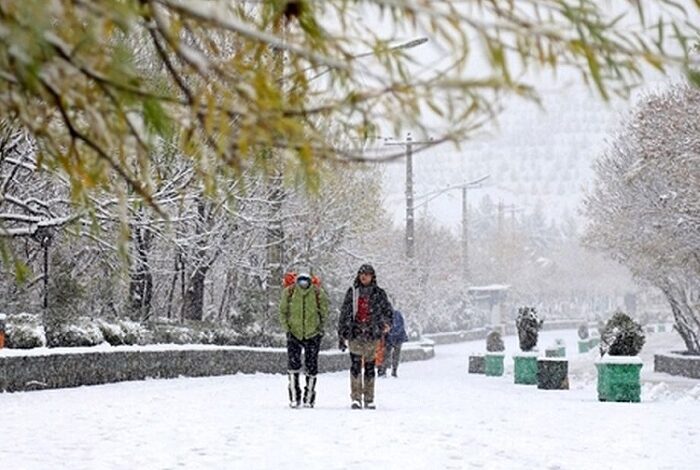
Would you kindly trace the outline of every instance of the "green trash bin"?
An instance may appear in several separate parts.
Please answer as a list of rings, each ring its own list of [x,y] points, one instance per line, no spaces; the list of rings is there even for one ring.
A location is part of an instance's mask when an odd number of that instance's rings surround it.
[[[578,343],[578,352],[582,354],[587,352],[591,349],[588,338],[585,340],[579,340]]]
[[[533,385],[537,384],[537,352],[528,353],[524,352],[513,356],[514,362],[514,380],[515,384]]]
[[[640,402],[641,389],[640,378],[640,373],[642,366],[642,362],[640,358],[636,356],[607,356],[596,363],[598,378],[597,388],[599,401],[622,402]]]
[[[484,372],[486,376],[502,376],[504,372],[504,353],[486,353],[484,357]]]

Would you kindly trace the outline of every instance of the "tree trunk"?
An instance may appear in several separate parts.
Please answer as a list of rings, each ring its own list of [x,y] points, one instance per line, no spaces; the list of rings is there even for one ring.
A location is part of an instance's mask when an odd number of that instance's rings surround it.
[[[185,292],[183,311],[183,316],[185,319],[197,321],[202,321],[203,317],[203,313],[205,286],[206,275],[208,270],[206,267],[196,268],[190,279],[190,282]]]
[[[688,300],[689,291],[672,280],[667,280],[666,284],[661,289],[669,302],[674,318],[675,327],[685,344],[688,352],[700,355],[700,313],[696,311]]]
[[[148,254],[151,244],[151,235],[147,228],[134,226],[132,229],[132,237],[135,254],[134,265],[131,270],[130,277],[129,295],[130,315],[133,320],[141,321],[146,319],[150,316],[153,292],[153,278],[149,265]],[[139,215],[139,219],[143,220],[142,216],[143,210]]]
[[[267,230],[267,257],[266,262],[269,275],[264,284],[265,294],[267,301],[263,307],[261,326],[265,332],[273,329],[276,324],[276,306],[279,300],[279,291],[283,275],[284,255],[284,231],[282,221],[282,207],[285,196],[282,172],[278,170],[269,180],[268,184],[270,209]]]

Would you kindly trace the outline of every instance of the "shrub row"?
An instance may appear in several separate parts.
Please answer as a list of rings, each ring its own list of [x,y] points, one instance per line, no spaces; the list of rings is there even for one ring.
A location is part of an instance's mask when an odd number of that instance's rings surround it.
[[[264,334],[258,331],[238,331],[226,326],[202,323],[181,324],[171,320],[161,319],[146,323],[142,323],[121,319],[106,320],[83,317],[74,318],[60,323],[44,324],[40,315],[21,313],[7,316],[6,335],[6,346],[15,349],[28,349],[45,346],[52,347],[70,347],[93,346],[106,342],[112,345],[183,344],[235,345],[280,347],[285,345],[285,337],[280,334]]]

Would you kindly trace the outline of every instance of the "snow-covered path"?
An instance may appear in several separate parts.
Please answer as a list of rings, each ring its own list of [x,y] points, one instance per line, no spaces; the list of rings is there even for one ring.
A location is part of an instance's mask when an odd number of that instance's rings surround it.
[[[290,410],[286,405],[286,377],[265,374],[136,382],[37,392],[0,394],[0,468],[15,469],[270,469],[293,468],[320,469],[375,468],[427,469],[466,468],[507,469],[700,469],[700,381],[687,381],[678,393],[662,384],[646,385],[640,404],[598,403],[591,356],[572,354],[572,369],[584,372],[571,376],[571,391],[542,391],[533,386],[513,385],[512,364],[504,377],[496,378],[466,374],[467,354],[483,349],[483,341],[438,347],[435,360],[402,364],[398,378],[380,379],[377,386],[377,410],[350,410],[348,372],[325,374],[319,377],[317,409]],[[563,337],[571,353],[576,339],[573,332],[542,332],[540,344],[546,346],[556,337]],[[508,351],[515,350],[514,338],[507,338]]]

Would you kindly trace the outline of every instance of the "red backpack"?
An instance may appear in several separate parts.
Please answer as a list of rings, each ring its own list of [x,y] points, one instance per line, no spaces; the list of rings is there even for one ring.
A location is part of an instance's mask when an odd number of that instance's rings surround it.
[[[296,272],[291,271],[286,273],[283,277],[282,282],[282,288],[286,288],[295,284],[296,283],[296,279],[298,275]],[[311,277],[311,282],[317,289],[321,287],[321,281],[319,277],[315,275]]]

